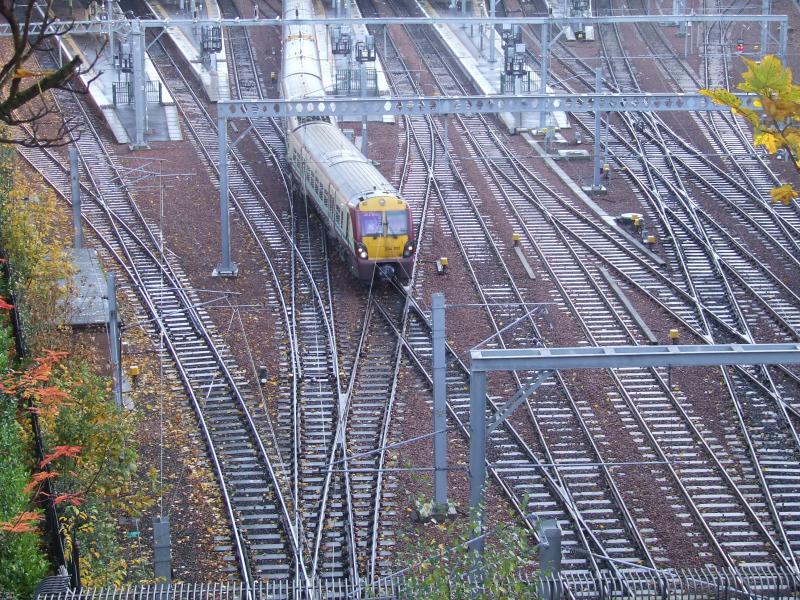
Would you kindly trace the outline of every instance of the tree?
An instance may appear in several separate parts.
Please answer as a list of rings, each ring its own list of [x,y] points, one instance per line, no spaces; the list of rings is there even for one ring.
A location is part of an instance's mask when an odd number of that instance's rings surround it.
[[[409,543],[401,562],[406,565],[403,592],[408,599],[447,600],[454,598],[474,598],[478,600],[488,600],[493,598],[516,599],[536,597],[537,578],[532,570],[535,547],[529,531],[524,527],[512,522],[517,517],[509,511],[508,518],[511,522],[502,524],[486,534],[487,547],[480,564],[476,563],[476,555],[469,547],[469,542],[477,537],[480,530],[477,520],[473,518],[466,522],[428,523],[425,530],[418,531],[416,541],[406,538]],[[477,583],[478,573],[482,573],[481,583]],[[447,547],[444,540],[454,544]]]
[[[68,143],[69,134],[76,131],[78,122],[72,118],[62,116],[48,92],[52,90],[68,89],[75,76],[86,72],[92,67],[82,68],[83,60],[77,55],[58,69],[38,70],[36,52],[49,50],[52,42],[72,30],[72,25],[68,24],[57,28],[50,27],[57,19],[52,9],[55,0],[47,0],[43,3],[14,0],[0,0],[0,15],[8,25],[10,32],[10,55],[0,67],[0,121],[12,127],[22,127],[23,137],[11,135],[10,131],[0,132],[0,142],[36,146],[54,146]],[[30,25],[41,22],[41,32],[31,36]]]
[[[765,55],[761,61],[754,61],[742,58],[748,68],[743,74],[743,80],[737,87],[740,91],[757,95],[754,105],[760,112],[744,107],[741,99],[728,90],[723,88],[712,90],[704,89],[699,92],[711,98],[715,103],[731,107],[733,113],[743,116],[754,128],[754,144],[765,148],[769,154],[786,153],[791,163],[800,175],[800,85],[794,84],[791,69],[783,65],[780,59],[772,55]],[[781,202],[787,205],[798,197],[799,191],[790,183],[786,183],[775,188],[771,192],[773,202]]]

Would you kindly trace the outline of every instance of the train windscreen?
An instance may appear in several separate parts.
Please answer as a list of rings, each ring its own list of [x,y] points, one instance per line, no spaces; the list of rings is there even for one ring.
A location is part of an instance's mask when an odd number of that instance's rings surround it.
[[[360,212],[360,218],[361,236],[381,236],[383,233],[383,213],[379,212]]]
[[[408,234],[408,220],[406,211],[386,211],[387,221],[387,231],[388,235],[404,235]]]

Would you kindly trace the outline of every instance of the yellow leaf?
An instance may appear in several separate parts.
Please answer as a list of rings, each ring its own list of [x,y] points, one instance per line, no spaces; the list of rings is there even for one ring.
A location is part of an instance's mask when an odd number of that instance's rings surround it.
[[[757,93],[761,95],[768,95],[772,92],[787,93],[792,89],[792,72],[788,67],[784,67],[780,60],[773,55],[766,55],[760,62],[743,59],[749,68],[742,75],[744,80],[738,87],[743,91]]]
[[[765,131],[754,135],[754,144],[757,146],[761,146],[765,147],[769,154],[775,154],[780,146],[782,145],[780,139],[772,133],[768,131]]]
[[[798,193],[791,184],[785,184],[771,190],[770,194],[772,198],[773,203],[781,202],[785,205],[789,205],[792,200],[793,199],[798,197]]]

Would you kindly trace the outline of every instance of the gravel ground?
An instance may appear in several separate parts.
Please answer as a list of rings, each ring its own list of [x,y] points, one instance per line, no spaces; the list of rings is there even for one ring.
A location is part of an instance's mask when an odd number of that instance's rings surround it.
[[[202,301],[226,297],[207,310],[241,366],[264,365],[279,379],[285,374],[285,334],[281,322],[266,300],[272,285],[255,244],[238,218],[231,221],[234,256],[241,272],[237,279],[217,279],[209,276],[219,257],[217,192],[195,148],[186,143],[158,143],[153,150],[133,153],[118,147],[118,155],[170,159],[163,170],[192,174],[167,179],[163,222],[158,189],[135,190],[138,204],[151,222],[163,225],[165,241],[193,284]],[[179,575],[219,579],[224,577],[218,554],[208,551],[218,530],[208,530],[210,523],[220,524],[218,493],[211,476],[186,403],[170,394],[165,400],[172,416],[167,479],[172,486],[174,560]],[[420,246],[416,294],[426,306],[433,291],[443,291],[461,305],[480,301],[440,207],[433,205]],[[687,552],[669,498],[654,480],[661,475],[654,468],[620,468],[620,480],[626,481],[624,496],[631,505],[661,516],[649,520],[659,544],[667,546],[671,563],[680,566],[696,566],[704,562],[699,551]],[[609,446],[605,450],[613,460],[635,459],[639,453],[611,404],[603,400],[610,382],[606,374],[582,372],[569,379],[574,397],[590,399]],[[342,364],[347,365],[360,332],[365,296],[364,287],[350,277],[342,262],[333,257],[330,267],[334,286],[332,293]],[[509,242],[514,228],[494,202],[483,202],[504,259],[528,301],[550,301],[559,295],[537,256],[527,256],[539,278],[528,280]],[[409,366],[402,368],[397,408],[392,427],[392,442],[430,430],[429,392]],[[410,499],[432,494],[429,475],[398,474],[390,477],[404,493],[398,518],[401,548],[431,533],[437,541],[446,542],[445,534],[435,527],[416,524],[409,517]],[[448,310],[449,340],[461,356],[492,332],[484,311],[464,306]],[[720,410],[713,400],[719,391],[719,379],[708,370],[676,369],[672,380],[679,389],[693,392],[689,400],[699,415],[716,416]],[[370,123],[370,156],[389,179],[405,154],[395,125]],[[563,307],[552,307],[547,318],[538,320],[548,346],[573,345],[586,341],[579,322]],[[241,146],[242,155],[259,168],[262,189],[279,215],[288,211],[288,201],[272,166],[265,162],[262,152],[246,141]],[[279,72],[279,35],[277,28],[256,28],[251,34],[262,73]],[[608,194],[595,198],[610,214],[641,210],[638,199],[623,177],[612,174]],[[143,467],[157,460],[156,411],[142,398]],[[656,305],[629,291],[636,306],[661,340],[675,324]],[[429,468],[432,454],[430,443],[424,442],[393,453],[394,464]],[[490,527],[504,518],[506,502],[493,482],[486,493]],[[451,473],[451,494],[463,512],[467,502],[468,481],[464,470]],[[667,84],[662,73],[642,58],[637,64],[649,89],[660,89]],[[559,165],[577,181],[591,181],[591,162],[563,162]],[[516,136],[507,141],[538,173],[544,170],[542,161]],[[466,466],[467,448],[459,435],[451,434],[450,465]],[[410,69],[425,70],[403,34],[396,36]],[[492,197],[492,188],[465,165],[464,172],[484,200]],[[708,208],[738,235],[747,235],[723,208]],[[534,439],[531,425],[521,410],[511,419],[527,439]],[[267,388],[264,402],[274,420],[279,384]],[[599,43],[573,44],[580,55],[596,58]],[[705,419],[718,440],[724,438],[724,419]],[[465,155],[466,147],[451,126],[450,137],[456,155]],[[506,375],[491,378],[493,389],[507,391],[512,383]],[[436,274],[435,259],[447,255],[451,263],[445,276]],[[278,5],[260,0],[261,13],[268,16]],[[237,1],[243,15],[252,15],[252,2]],[[790,35],[790,54],[796,62],[798,37]],[[424,71],[420,82],[427,91],[433,84]],[[637,37],[629,42],[644,54],[644,43]],[[552,185],[567,194],[559,180],[549,175]],[[145,375],[149,381],[156,366],[150,361]],[[790,0],[776,0],[775,8],[791,4]],[[277,88],[268,83],[267,95],[278,94]],[[148,353],[146,340],[140,340],[142,352]],[[795,8],[792,17],[795,26],[800,15]],[[345,125],[358,133],[359,123]],[[691,134],[691,122],[680,127]],[[514,0],[505,5],[512,13]]]

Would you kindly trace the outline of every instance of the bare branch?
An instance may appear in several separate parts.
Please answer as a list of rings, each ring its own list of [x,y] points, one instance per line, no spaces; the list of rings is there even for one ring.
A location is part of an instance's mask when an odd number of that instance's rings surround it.
[[[81,56],[76,56],[57,69],[47,70],[36,70],[36,53],[40,51],[53,51],[52,41],[74,30],[74,21],[55,31],[48,32],[48,27],[58,19],[53,10],[54,0],[46,0],[40,11],[34,1],[0,0],[0,23],[3,19],[8,23],[11,35],[9,39],[11,54],[0,66],[0,122],[19,129],[15,131],[0,131],[0,143],[47,147],[63,145],[73,137],[79,135],[79,120],[62,116],[58,107],[48,92],[60,90],[83,94],[88,93],[88,87],[100,74],[93,74],[93,78],[73,86],[77,76],[84,76],[92,71],[105,49],[105,43],[88,66]],[[41,33],[35,35],[28,32],[35,17],[41,24]],[[55,52],[61,51],[57,46]]]

